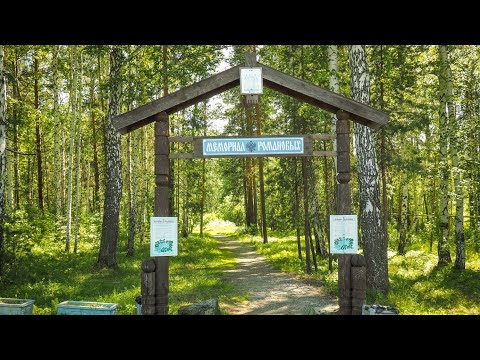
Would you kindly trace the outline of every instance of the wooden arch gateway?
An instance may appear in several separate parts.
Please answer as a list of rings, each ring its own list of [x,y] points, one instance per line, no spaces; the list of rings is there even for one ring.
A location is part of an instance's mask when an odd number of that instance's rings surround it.
[[[350,126],[349,119],[360,124],[376,129],[388,123],[388,114],[364,104],[345,97],[257,62],[255,53],[247,53],[245,66],[238,65],[132,110],[119,115],[112,119],[113,125],[120,134],[125,134],[155,121],[155,197],[154,216],[171,216],[169,209],[169,158],[174,157],[169,154],[169,115],[235,87],[240,85],[240,67],[261,67],[263,84],[267,87],[337,115],[336,133],[337,145],[337,162],[337,195],[336,214],[351,214],[350,163],[350,144],[349,140]],[[142,315],[168,315],[169,275],[169,257],[155,257],[142,262]],[[365,287],[365,262],[362,255],[338,255],[338,272],[340,314],[360,314],[364,297]],[[363,280],[363,285],[354,287],[352,304],[352,276]],[[352,265],[357,273],[351,273]]]

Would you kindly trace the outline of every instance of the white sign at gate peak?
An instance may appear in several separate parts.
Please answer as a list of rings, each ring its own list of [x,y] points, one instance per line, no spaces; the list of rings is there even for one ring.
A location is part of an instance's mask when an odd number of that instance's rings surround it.
[[[240,92],[242,95],[246,95],[263,94],[263,88],[262,67],[240,67]]]
[[[335,254],[358,254],[358,222],[357,215],[330,215],[330,253]]]
[[[163,256],[178,256],[178,217],[150,217],[150,257]]]

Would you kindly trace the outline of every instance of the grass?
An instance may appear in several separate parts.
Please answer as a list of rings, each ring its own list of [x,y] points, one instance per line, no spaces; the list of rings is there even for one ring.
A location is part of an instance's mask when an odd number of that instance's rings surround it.
[[[437,267],[436,249],[431,253],[420,244],[416,244],[403,256],[389,250],[389,274],[391,289],[386,297],[383,293],[368,291],[366,303],[393,306],[400,310],[400,314],[480,314],[480,257],[473,251],[467,251],[467,259],[466,270],[462,271],[453,269],[453,264],[447,266]],[[274,266],[282,271],[320,279],[331,294],[338,296],[337,273],[338,269],[335,261],[333,273],[328,273],[328,260],[318,258],[318,272],[309,275],[305,274],[305,264],[297,256],[296,237],[271,232],[268,244],[263,244],[260,236],[254,236],[246,234],[239,235],[240,240],[254,245],[256,250],[272,262]]]
[[[58,303],[68,300],[77,301],[92,301],[118,304],[118,315],[136,314],[135,297],[140,294],[141,262],[149,257],[149,245],[146,240],[143,244],[136,244],[136,255],[130,258],[125,255],[124,244],[120,244],[117,258],[118,268],[96,270],[95,265],[98,256],[99,242],[95,236],[81,240],[78,254],[65,253],[63,242],[44,240],[33,246],[30,253],[18,258],[16,267],[10,271],[8,275],[0,279],[0,297],[35,299],[33,314],[42,315],[56,314],[56,307]],[[186,239],[179,237],[179,256],[170,258],[170,277],[169,314],[176,314],[180,306],[218,297],[221,306],[222,302],[234,303],[246,300],[246,294],[240,293],[234,284],[222,280],[222,269],[232,268],[236,261],[227,250],[221,250],[216,246],[217,241],[206,232],[203,238],[196,234],[192,234]]]

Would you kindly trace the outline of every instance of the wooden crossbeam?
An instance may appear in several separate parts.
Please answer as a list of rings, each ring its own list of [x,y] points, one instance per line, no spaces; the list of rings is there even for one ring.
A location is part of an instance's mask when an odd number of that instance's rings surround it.
[[[239,66],[236,66],[217,74],[174,92],[168,95],[115,117],[112,120],[113,125],[121,135],[134,130],[154,121],[153,116],[158,113],[164,112],[168,114],[174,113],[239,85]]]
[[[262,72],[265,86],[277,91],[326,110],[335,113],[339,110],[343,110],[350,114],[350,118],[355,121],[372,128],[377,128],[388,123],[388,114],[359,102],[342,96],[338,94],[279,71],[265,65],[258,63],[262,68]]]

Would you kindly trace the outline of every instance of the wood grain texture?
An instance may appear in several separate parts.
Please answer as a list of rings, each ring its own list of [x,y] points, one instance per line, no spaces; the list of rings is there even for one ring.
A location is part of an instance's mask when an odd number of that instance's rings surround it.
[[[142,262],[142,270],[141,289],[142,301],[141,299],[142,309],[142,315],[154,315],[155,311],[155,262],[151,259],[147,259]]]
[[[169,188],[169,142],[168,138],[169,130],[169,118],[167,112],[163,112],[152,117],[155,121],[155,181],[154,216],[170,216],[169,205],[169,197],[170,193]],[[169,257],[155,257],[155,315],[168,315],[169,271]]]
[[[351,293],[352,301],[352,315],[362,315],[362,307],[365,301],[366,295],[366,262],[364,256],[359,254],[355,254],[351,256],[351,279],[352,295]]]
[[[336,214],[351,214],[351,190],[349,182],[350,180],[350,151],[349,128],[349,123],[348,116],[343,112],[338,112],[338,119],[336,124],[337,142],[337,194]],[[338,275],[339,297],[339,314],[344,315],[352,315],[352,293],[351,270],[351,255],[345,254],[338,254]]]

